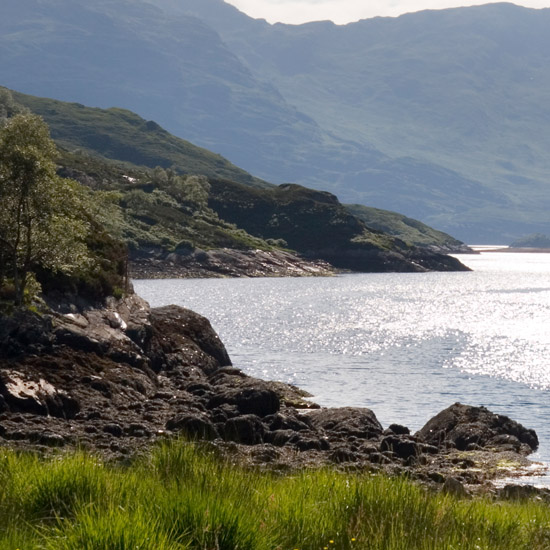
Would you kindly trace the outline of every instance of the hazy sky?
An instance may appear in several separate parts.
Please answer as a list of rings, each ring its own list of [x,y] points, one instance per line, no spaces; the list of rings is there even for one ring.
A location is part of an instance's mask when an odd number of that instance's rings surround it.
[[[309,21],[329,19],[339,24],[377,16],[397,16],[404,13],[428,9],[440,9],[452,7],[477,5],[491,3],[490,1],[432,0],[224,0],[250,16],[256,18],[263,18],[271,23],[280,22],[297,24]],[[512,3],[534,8],[550,7],[550,0],[520,0]]]

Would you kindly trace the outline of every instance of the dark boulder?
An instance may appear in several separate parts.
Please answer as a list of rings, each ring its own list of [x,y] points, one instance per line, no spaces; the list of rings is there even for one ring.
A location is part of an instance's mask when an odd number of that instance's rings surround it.
[[[150,317],[153,334],[151,341],[151,349],[149,354],[153,360],[153,366],[157,371],[164,367],[177,369],[180,365],[194,366],[198,367],[207,375],[211,374],[221,367],[231,365],[231,361],[223,344],[209,322],[206,318],[190,310],[177,306],[172,305],[159,308],[151,309]]]
[[[181,414],[168,420],[166,424],[166,428],[171,431],[180,432],[192,439],[198,439],[213,440],[220,436],[219,435],[214,425],[207,416],[200,414]]]
[[[235,397],[235,403],[240,412],[244,414],[255,414],[262,417],[278,412],[280,408],[280,402],[279,397],[273,390],[258,388],[246,388],[237,393]]]
[[[284,430],[301,431],[311,429],[311,423],[307,415],[301,415],[292,409],[288,409],[283,413],[280,412],[272,415],[267,416],[263,419],[264,423],[268,425],[271,430]]]
[[[417,456],[422,453],[422,447],[415,441],[406,436],[388,435],[380,441],[380,451],[385,452],[389,451],[395,453],[399,458],[404,459]]]
[[[240,443],[247,445],[253,445],[263,443],[263,438],[265,431],[265,429],[259,417],[251,414],[240,416],[226,420],[224,427],[224,438],[229,441]]]
[[[534,430],[526,428],[506,416],[493,413],[484,407],[477,407],[455,403],[455,404],[441,412],[429,421],[416,435],[427,443],[442,448],[455,447],[459,450],[468,450],[476,448],[491,448],[508,450],[510,445],[517,439],[521,445],[521,452],[528,454],[538,448],[538,438]],[[513,436],[513,438],[503,438],[499,436]]]
[[[280,402],[278,395],[273,391],[266,388],[246,387],[241,389],[237,388],[228,388],[214,395],[208,402],[208,408],[216,408],[223,404],[235,405],[241,414],[251,414],[263,417],[279,412]]]
[[[31,312],[20,310],[16,310],[12,316],[0,316],[0,357],[9,357],[13,358],[19,356],[40,353],[52,347],[54,339],[52,332],[52,317],[49,315],[39,315]]]
[[[312,435],[308,436],[300,434],[298,438],[294,441],[293,439],[292,443],[299,451],[304,452],[313,450],[314,451],[328,451],[331,447],[331,446],[328,440],[324,438]]]
[[[487,446],[499,449],[506,450],[514,452],[521,452],[522,446],[524,445],[516,436],[508,434],[501,434],[492,438],[488,441]]]
[[[397,435],[408,435],[411,433],[410,432],[409,428],[398,424],[391,424],[388,428],[390,431]]]
[[[308,418],[314,427],[335,436],[340,436],[345,438],[354,437],[362,439],[378,438],[382,433],[383,429],[372,410],[365,408],[349,408],[330,408],[314,410],[308,413]]]
[[[228,419],[233,418],[240,415],[240,414],[236,406],[227,403],[223,403],[218,406],[210,410],[209,414],[213,421],[217,423],[225,423]]]

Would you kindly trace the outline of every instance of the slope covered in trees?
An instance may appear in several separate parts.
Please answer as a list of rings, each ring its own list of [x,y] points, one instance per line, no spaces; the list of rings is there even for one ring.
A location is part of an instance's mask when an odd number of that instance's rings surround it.
[[[256,178],[221,157],[170,134],[152,121],[146,121],[132,112],[121,109],[100,109],[12,92],[13,97],[21,104],[44,117],[51,129],[53,138],[64,151],[64,164],[84,173],[89,173],[98,180],[122,182],[129,189],[129,180],[123,178],[125,173],[135,173],[146,168],[167,168],[181,175],[201,175],[218,180],[224,180],[267,189],[275,187]],[[431,246],[436,249],[457,251],[461,249],[462,243],[447,234],[433,230],[426,226],[415,232],[405,231],[398,215],[392,212],[365,208],[360,209],[360,217],[368,227],[385,232],[415,246]],[[118,184],[113,183],[105,186],[110,189],[118,188]],[[423,226],[417,220],[410,221],[418,227]],[[99,158],[117,163],[100,163]],[[167,178],[160,176],[160,182]],[[68,153],[75,150],[77,155]]]

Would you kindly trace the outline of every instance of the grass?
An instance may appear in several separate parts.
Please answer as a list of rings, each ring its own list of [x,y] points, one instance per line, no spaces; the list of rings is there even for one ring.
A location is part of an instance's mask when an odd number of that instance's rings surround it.
[[[497,550],[550,549],[550,506],[535,502],[494,502],[487,499],[458,499],[452,496],[432,493],[407,479],[338,472],[328,469],[282,475],[247,470],[221,460],[209,449],[197,444],[174,442],[157,447],[148,458],[127,466],[105,464],[96,457],[80,453],[49,459],[7,451],[0,455],[0,548],[7,550],[128,550],[132,549],[169,550],[195,549],[200,550],[350,550],[354,549],[383,550],[493,549]]]

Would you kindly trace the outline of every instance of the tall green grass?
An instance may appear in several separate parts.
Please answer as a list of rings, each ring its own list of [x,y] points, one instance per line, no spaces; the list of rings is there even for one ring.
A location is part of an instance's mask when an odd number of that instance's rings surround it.
[[[0,455],[0,549],[5,550],[293,550],[349,550],[353,549],[416,550],[460,549],[483,550],[550,549],[550,506],[535,502],[494,502],[487,499],[458,499],[447,495],[433,494],[409,480],[364,474],[348,474],[327,469],[282,475],[248,470],[220,459],[207,447],[192,443],[174,442],[159,447],[147,458],[128,466],[107,465],[96,457],[79,453],[48,460],[4,450]]]

